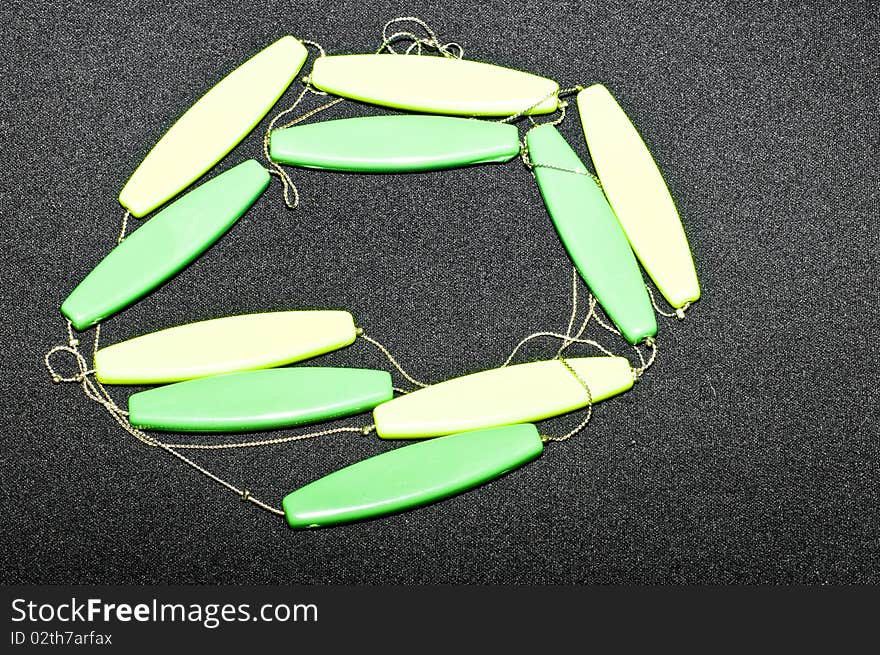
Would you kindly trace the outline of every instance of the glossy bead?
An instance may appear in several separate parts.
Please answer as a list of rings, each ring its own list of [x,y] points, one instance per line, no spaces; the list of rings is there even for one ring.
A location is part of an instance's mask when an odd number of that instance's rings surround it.
[[[380,405],[373,412],[378,435],[383,438],[420,438],[544,419],[585,407],[590,400],[581,383],[560,360],[548,360],[488,370],[445,381],[396,398]],[[631,388],[634,379],[630,363],[623,357],[587,357],[565,359],[588,387],[594,403]]]
[[[438,116],[397,115],[393,116],[375,116],[317,122],[274,131],[271,136],[271,159],[284,164],[331,170],[365,172],[401,172],[431,170],[476,164],[508,161],[519,153],[519,138],[516,126],[495,122]]]
[[[239,371],[268,368],[306,359],[350,344],[356,339],[356,328],[351,314],[343,310],[273,312],[225,317],[178,326],[144,335],[99,349],[95,358],[96,376],[100,382],[115,384],[151,384],[169,382]]]
[[[269,183],[269,173],[254,160],[247,160],[197,187],[165,208],[124,239],[83,279],[62,304],[61,311],[78,330],[83,330],[121,310],[153,290],[199,256],[233,225],[265,190]]]
[[[293,36],[285,36],[255,55],[230,73],[206,93],[172,125],[145,157],[120,192],[119,202],[135,216],[143,216],[175,196],[210,169],[255,127],[282,95],[304,63],[307,53],[305,47]]]
[[[526,139],[536,179],[555,228],[578,271],[602,307],[627,340],[634,344],[657,334],[656,318],[637,262],[625,235],[604,194],[576,154],[553,125],[544,125],[528,132]]]
[[[672,307],[680,308],[700,298],[700,289],[690,250],[677,209],[661,174],[646,145],[627,116],[607,89],[599,83],[580,91],[577,98],[578,109],[590,154],[606,195],[641,264]]]
[[[467,490],[496,478],[538,457],[544,448],[535,426],[524,424],[457,434],[398,448],[359,462],[330,474],[295,491],[285,497],[282,504],[288,524],[294,528],[312,528],[371,518],[431,503]]]
[[[294,367],[233,373],[184,381],[133,394],[129,399],[130,422],[136,427],[170,431],[228,432],[273,429],[337,418],[366,411],[394,396],[389,372],[367,369],[318,367]]]
[[[505,116],[528,110],[531,114],[545,114],[555,111],[558,105],[558,84],[550,79],[512,69],[481,62],[442,57],[393,55],[389,54],[358,54],[321,57],[315,61],[310,79],[316,87],[332,94],[383,106],[428,113],[473,116]]]

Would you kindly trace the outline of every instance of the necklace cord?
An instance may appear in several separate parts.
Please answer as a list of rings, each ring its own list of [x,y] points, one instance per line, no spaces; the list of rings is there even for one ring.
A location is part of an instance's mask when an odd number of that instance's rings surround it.
[[[676,317],[679,321],[684,320],[686,313],[693,303],[687,301],[681,308],[673,308],[672,312],[665,311],[659,306],[651,289],[646,285],[652,305],[657,313],[668,318]]]
[[[577,381],[586,393],[586,399],[585,416],[573,429],[561,436],[542,435],[542,440],[560,442],[565,441],[584,430],[592,419],[593,413],[593,396],[588,384],[577,372],[565,358],[559,358],[559,360],[566,369]]]
[[[423,47],[427,49],[437,51],[442,57],[457,59],[462,59],[464,55],[464,48],[457,42],[442,43],[433,29],[422,19],[412,16],[404,16],[394,18],[386,22],[382,30],[382,41],[375,53],[379,54],[386,50],[391,54],[400,54],[393,47],[393,43],[401,41],[409,41],[410,43],[402,54],[409,55],[415,50],[417,55],[421,55]],[[389,35],[388,31],[393,26],[401,23],[415,23],[428,35],[421,37],[413,31],[403,30],[395,31]]]
[[[430,385],[415,378],[406,371],[385,345],[366,334],[364,328],[358,327],[356,333],[360,338],[369,343],[379,350],[389,361],[406,380],[418,388],[424,388]],[[413,391],[395,387],[395,390],[405,394]]]

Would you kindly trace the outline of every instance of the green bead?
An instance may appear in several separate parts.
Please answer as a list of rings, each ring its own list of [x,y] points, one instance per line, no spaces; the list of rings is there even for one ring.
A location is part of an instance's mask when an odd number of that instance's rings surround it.
[[[369,410],[393,396],[391,375],[384,371],[365,369],[310,367],[297,367],[243,372],[193,379],[134,394],[129,398],[130,423],[141,428],[172,431],[228,432],[272,429],[337,418]]]
[[[558,233],[575,266],[604,310],[629,342],[634,344],[657,334],[656,318],[638,265],[629,243],[602,190],[590,175],[577,155],[553,125],[545,125],[530,131],[526,137],[530,158],[535,166],[534,173],[545,203]],[[557,170],[552,167],[570,170]]]
[[[457,434],[438,438],[399,448],[359,462],[330,474],[287,495],[282,504],[288,524],[294,528],[318,527],[376,517],[437,501],[491,480],[538,457],[543,449],[543,443],[534,424],[521,424]]]
[[[270,180],[268,172],[254,160],[248,160],[194,189],[161,211],[117,245],[80,283],[62,304],[61,311],[79,331],[87,328],[128,306],[167,280],[200,255],[234,224],[265,190]]]
[[[431,170],[481,163],[509,161],[519,153],[518,132],[516,126],[494,122],[437,116],[395,115],[333,120],[276,130],[271,135],[271,157],[275,162],[305,167],[345,171],[374,172],[399,172]]]

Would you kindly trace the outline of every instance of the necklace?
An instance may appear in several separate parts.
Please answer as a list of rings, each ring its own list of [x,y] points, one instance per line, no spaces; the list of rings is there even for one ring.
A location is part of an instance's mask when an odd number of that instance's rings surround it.
[[[381,45],[375,54],[329,55],[316,43],[283,36],[222,79],[173,124],[133,173],[118,197],[126,211],[117,244],[60,305],[67,322],[67,344],[52,347],[44,359],[53,381],[78,383],[87,397],[103,406],[123,429],[145,444],[166,452],[260,508],[284,517],[292,528],[317,527],[374,517],[436,501],[495,478],[539,456],[549,441],[564,441],[587,427],[594,404],[628,390],[656,360],[657,314],[682,319],[700,291],[687,240],[673,200],[645,144],[617,101],[602,84],[564,88],[548,78],[467,59],[460,44],[443,44],[422,20],[398,17],[384,26]],[[300,195],[284,166],[353,172],[398,173],[507,162],[517,157],[532,172],[553,224],[572,262],[572,311],[566,333],[536,332],[524,338],[500,367],[429,385],[410,375],[384,344],[367,334],[347,311],[283,311],[226,317],[173,327],[100,348],[100,322],[142,298],[201,255],[263,195],[273,175],[281,180],[284,203],[295,210]],[[286,495],[279,509],[219,477],[180,452],[267,446],[343,432],[397,439],[423,440],[350,465]],[[294,104],[271,119],[262,144],[268,167],[249,159],[176,197],[219,161],[265,117],[305,64],[308,45],[319,52]],[[373,422],[273,438],[217,443],[170,443],[147,432],[232,432],[287,428],[369,412]],[[378,349],[410,387],[395,386],[389,371],[288,365],[352,344],[359,339]],[[348,99],[419,113],[306,122],[308,119]],[[558,131],[573,93],[596,176],[592,174]],[[637,366],[584,334],[591,320],[627,342],[639,358]],[[512,364],[522,345],[541,336],[562,342],[553,360]],[[586,415],[565,435],[541,435],[534,422],[581,409]],[[162,384],[130,396],[127,410],[115,404],[107,384]],[[336,96],[322,106],[290,119],[291,115],[309,95]],[[642,278],[639,262],[674,311],[661,310]],[[587,315],[577,327],[579,280],[590,289]],[[59,352],[73,356],[77,371],[60,375],[52,361]],[[75,331],[94,331],[91,365],[83,354]],[[565,351],[577,343],[599,349],[601,356],[565,358]],[[163,205],[143,226],[126,236],[129,216],[144,217]],[[425,32],[388,31],[407,20]],[[516,123],[531,124],[521,139]],[[558,112],[556,119],[535,120]],[[393,47],[406,42],[403,54]]]

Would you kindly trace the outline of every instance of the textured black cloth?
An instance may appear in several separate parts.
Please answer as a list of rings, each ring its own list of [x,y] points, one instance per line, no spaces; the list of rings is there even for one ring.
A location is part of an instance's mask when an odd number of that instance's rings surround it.
[[[414,583],[877,582],[880,576],[876,354],[878,338],[878,12],[876,3],[658,2],[566,3],[330,3],[140,2],[100,5],[62,0],[44,4],[12,2],[0,9],[3,34],[1,243],[3,255],[3,447],[0,455],[3,531],[0,567],[3,582]],[[597,406],[589,431],[563,444],[551,444],[541,459],[484,487],[432,506],[385,519],[313,532],[298,532],[126,434],[74,385],[52,385],[41,361],[45,350],[65,339],[58,304],[113,245],[122,212],[115,197],[134,167],[174,119],[226,72],[284,33],[317,40],[333,53],[373,51],[385,20],[401,13],[421,16],[447,41],[460,41],[468,57],[539,73],[568,84],[602,81],[611,89],[645,137],[679,205],[704,294],[685,320],[661,322],[659,362],[633,390]],[[565,329],[570,266],[528,171],[516,161],[506,165],[393,176],[291,171],[303,194],[299,211],[284,209],[277,180],[231,232],[171,282],[105,323],[104,344],[186,322],[238,313],[295,308],[346,308],[417,375],[435,381],[499,365],[519,338],[537,329]],[[342,435],[260,450],[194,455],[196,460],[272,503],[309,480],[395,446],[372,437]],[[388,367],[369,344],[360,343],[313,363]],[[258,129],[210,174],[261,153]],[[574,111],[560,129],[582,156],[587,152]],[[557,344],[543,340],[525,350],[523,360],[551,357]],[[382,111],[345,102],[322,119]],[[546,429],[563,430],[579,417],[571,415]],[[278,106],[287,106],[301,86],[297,81]],[[624,343],[600,337],[623,353]]]

